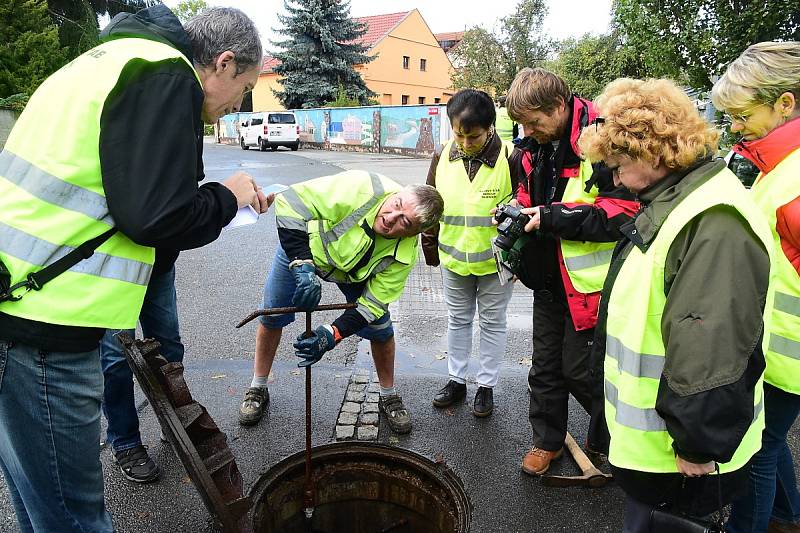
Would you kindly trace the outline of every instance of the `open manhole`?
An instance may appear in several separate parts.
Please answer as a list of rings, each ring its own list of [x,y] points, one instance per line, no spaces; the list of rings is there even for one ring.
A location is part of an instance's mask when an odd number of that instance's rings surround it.
[[[303,450],[279,462],[260,477],[245,497],[240,473],[224,433],[220,431],[204,407],[193,399],[185,382],[182,363],[168,363],[159,353],[160,346],[154,340],[138,341],[120,333],[127,358],[164,431],[207,507],[225,533],[469,533],[471,517],[471,504],[460,480],[450,468],[411,451],[380,444],[358,442],[336,443],[313,447],[311,457],[311,477],[315,488],[313,516],[308,520],[304,512],[305,455]]]
[[[307,520],[303,511],[304,471],[304,453],[299,452],[281,461],[260,478],[250,492],[253,508],[253,525],[256,533],[419,533],[460,533],[469,531],[470,505],[462,484],[450,469],[413,452],[380,444],[352,442],[332,444],[314,447],[312,455],[312,475],[316,489],[316,503],[311,521]]]

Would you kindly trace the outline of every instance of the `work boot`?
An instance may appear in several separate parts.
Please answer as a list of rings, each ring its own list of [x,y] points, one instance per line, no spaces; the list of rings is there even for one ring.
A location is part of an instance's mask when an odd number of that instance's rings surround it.
[[[379,400],[378,404],[380,412],[384,413],[391,430],[396,433],[401,434],[406,434],[410,432],[412,428],[409,410],[404,405],[400,396],[395,394],[387,396],[379,396]]]
[[[480,418],[487,417],[493,413],[493,389],[490,387],[486,387],[480,386],[475,396],[473,407],[473,415]]]
[[[246,426],[253,425],[259,422],[269,401],[269,395],[268,388],[254,387],[249,387],[245,393],[244,398],[240,406],[239,413],[239,423]]]
[[[130,481],[138,483],[147,483],[157,480],[160,476],[160,469],[148,454],[146,447],[141,444],[132,448],[114,452],[115,461],[123,475]]]
[[[438,392],[434,398],[433,403],[434,406],[440,408],[447,407],[465,398],[467,389],[466,384],[460,383],[450,379],[447,384],[441,389]]]
[[[527,474],[536,476],[544,474],[549,468],[551,461],[558,459],[562,455],[563,449],[552,451],[544,450],[534,446],[524,457],[522,463],[522,470]]]
[[[768,524],[767,533],[800,533],[800,524],[788,522],[784,522],[773,519]]]

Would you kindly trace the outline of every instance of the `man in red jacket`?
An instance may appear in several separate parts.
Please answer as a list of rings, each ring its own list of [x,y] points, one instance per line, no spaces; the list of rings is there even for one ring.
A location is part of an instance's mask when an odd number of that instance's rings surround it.
[[[520,182],[516,186],[515,200],[532,218],[526,230],[536,232],[522,250],[523,264],[519,276],[525,285],[534,290],[533,323],[533,361],[528,380],[531,393],[529,416],[533,432],[533,446],[523,459],[522,468],[527,474],[540,475],[547,471],[551,461],[561,455],[567,427],[568,399],[570,392],[588,412],[592,413],[592,390],[596,383],[589,360],[602,284],[608,267],[614,242],[620,237],[619,228],[639,208],[635,198],[624,188],[614,186],[611,172],[602,165],[582,161],[576,144],[581,131],[597,118],[592,103],[571,93],[564,79],[543,69],[525,68],[518,73],[510,88],[506,103],[509,116],[522,126],[525,137],[512,156],[513,164],[519,165]],[[593,451],[604,451],[608,445],[601,400],[595,410],[602,416],[594,418],[586,445]]]

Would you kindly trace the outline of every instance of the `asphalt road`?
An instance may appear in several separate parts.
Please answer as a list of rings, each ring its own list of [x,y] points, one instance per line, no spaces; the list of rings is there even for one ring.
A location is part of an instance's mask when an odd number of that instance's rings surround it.
[[[490,418],[480,420],[470,415],[469,402],[444,411],[431,407],[433,394],[446,382],[446,314],[438,271],[420,264],[409,279],[404,297],[391,308],[398,341],[397,386],[414,416],[414,430],[409,436],[396,438],[382,425],[378,441],[410,449],[429,457],[444,460],[462,480],[473,504],[472,533],[620,531],[622,520],[623,493],[614,486],[596,490],[548,488],[521,472],[518,464],[530,445],[526,378],[530,357],[531,295],[523,286],[516,289],[509,311],[509,341],[499,384],[495,391],[496,411]],[[254,339],[254,324],[236,330],[233,325],[260,305],[263,284],[277,241],[272,210],[254,225],[228,230],[212,245],[182,253],[177,265],[177,285],[182,336],[186,347],[186,377],[195,398],[206,406],[222,431],[226,433],[247,487],[252,487],[260,475],[281,460],[303,448],[303,385],[289,341],[304,328],[299,322],[287,328],[270,381],[271,402],[265,419],[255,428],[240,428],[236,419],[239,400],[250,381]],[[111,451],[104,446],[101,453],[106,482],[107,503],[118,532],[215,532],[214,523],[170,446],[159,441],[159,426],[151,410],[140,395],[142,439],[165,470],[159,482],[144,486],[127,483],[113,465]],[[424,182],[429,161],[392,156],[310,151],[264,153],[232,146],[206,145],[205,166],[208,179],[221,180],[239,169],[251,173],[262,187],[278,182],[286,185],[356,167],[383,173],[401,183]],[[314,367],[314,444],[332,443],[336,418],[351,371],[357,366],[371,367],[365,342],[348,338]],[[7,492],[0,478],[0,531],[17,531]],[[589,421],[574,401],[571,406],[570,430],[580,443]],[[580,472],[567,458],[554,464],[553,472],[575,475]],[[343,301],[335,286],[324,283],[323,303]],[[791,446],[797,448],[797,431],[791,434]],[[314,319],[329,322],[335,314]],[[470,383],[468,399],[476,388]]]

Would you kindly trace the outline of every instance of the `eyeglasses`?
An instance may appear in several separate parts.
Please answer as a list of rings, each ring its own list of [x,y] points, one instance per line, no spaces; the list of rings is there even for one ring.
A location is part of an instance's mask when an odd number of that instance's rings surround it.
[[[607,120],[603,117],[597,116],[590,124],[595,125],[596,131],[599,131],[599,126],[600,124],[604,124]]]
[[[749,119],[752,115],[754,110],[766,104],[762,103],[760,103],[755,106],[751,108],[740,113],[725,113],[724,115],[727,120],[732,123],[735,121],[741,124],[746,124]]]

